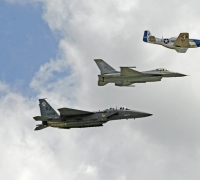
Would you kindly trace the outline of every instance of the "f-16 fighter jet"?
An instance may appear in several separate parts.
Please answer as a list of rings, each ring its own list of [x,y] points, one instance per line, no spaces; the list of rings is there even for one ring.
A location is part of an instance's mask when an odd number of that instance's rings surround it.
[[[42,121],[42,124],[37,124],[35,130],[40,130],[49,127],[54,127],[63,129],[78,128],[95,127],[102,126],[109,121],[114,120],[129,119],[136,118],[140,118],[145,117],[153,115],[148,113],[127,109],[129,108],[122,107],[118,109],[112,108],[101,111],[93,112],[74,109],[68,108],[61,108],[57,110],[60,112],[60,115],[51,107],[45,99],[39,99],[39,104],[40,108],[41,116],[32,117],[37,121]]]
[[[117,71],[101,59],[96,59],[93,61],[95,61],[101,72],[101,75],[98,75],[99,78],[98,83],[99,86],[103,86],[109,83],[114,83],[116,87],[117,86],[130,86],[135,83],[142,83],[160,81],[164,77],[181,77],[186,76],[186,75],[174,72],[172,72],[166,69],[162,68],[160,68],[153,70],[141,72],[131,69],[136,67],[120,67],[120,71],[121,72]]]
[[[178,37],[166,38],[161,38],[161,39],[156,37],[152,35],[151,35],[150,31],[146,30],[147,31],[144,31],[143,41],[149,43],[161,45],[167,48],[174,49],[178,52],[180,53],[184,53],[186,52],[188,48],[195,48],[200,47],[200,40],[194,39],[189,39],[189,33],[180,33]]]

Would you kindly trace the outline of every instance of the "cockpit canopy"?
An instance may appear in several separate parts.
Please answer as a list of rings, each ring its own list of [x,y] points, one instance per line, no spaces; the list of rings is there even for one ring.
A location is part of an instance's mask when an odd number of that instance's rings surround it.
[[[168,70],[163,68],[160,68],[156,69],[156,71],[168,71]]]
[[[123,110],[131,110],[125,107],[121,107],[118,109]],[[115,108],[110,108],[110,110],[114,110]],[[118,108],[116,108],[116,109],[117,109]]]
[[[120,107],[120,110],[131,110],[125,107]]]

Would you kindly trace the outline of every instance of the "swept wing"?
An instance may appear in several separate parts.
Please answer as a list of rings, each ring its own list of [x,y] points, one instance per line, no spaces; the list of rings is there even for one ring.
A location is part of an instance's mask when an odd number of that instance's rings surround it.
[[[129,68],[127,67],[120,67],[121,71],[121,76],[140,76],[144,74],[140,72]]]
[[[68,116],[81,115],[85,115],[94,114],[94,112],[80,110],[68,108],[61,108],[57,110],[60,112],[60,116]]]

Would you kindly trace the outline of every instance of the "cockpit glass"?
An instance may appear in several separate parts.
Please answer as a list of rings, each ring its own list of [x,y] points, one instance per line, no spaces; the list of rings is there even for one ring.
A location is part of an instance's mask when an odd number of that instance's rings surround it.
[[[125,107],[120,107],[120,110],[131,110]]]
[[[162,68],[160,68],[155,70],[159,71],[167,71],[169,70]]]

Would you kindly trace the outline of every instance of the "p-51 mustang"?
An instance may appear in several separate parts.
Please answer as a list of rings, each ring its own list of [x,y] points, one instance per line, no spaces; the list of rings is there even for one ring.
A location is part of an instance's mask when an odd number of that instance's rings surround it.
[[[166,38],[161,38],[161,39],[156,37],[152,35],[151,35],[150,31],[146,30],[147,31],[144,31],[143,41],[149,43],[161,45],[167,48],[174,49],[178,52],[180,53],[184,53],[186,52],[188,48],[195,48],[200,47],[200,40],[194,39],[189,39],[189,33],[180,33],[178,37]]]
[[[126,119],[147,117],[153,115],[148,113],[127,109],[129,108],[127,108],[123,107],[118,109],[112,108],[101,111],[93,112],[74,109],[68,108],[61,108],[57,110],[60,112],[60,115],[51,107],[45,99],[39,99],[39,104],[40,108],[41,116],[32,117],[37,121],[42,121],[42,124],[37,124],[35,130],[40,130],[49,127],[54,127],[63,129],[78,128],[94,127],[103,126],[103,124],[109,122],[107,121]]]
[[[130,68],[136,68],[134,67],[120,67],[120,71],[121,72],[117,71],[101,59],[96,59],[93,61],[95,61],[101,72],[101,75],[98,75],[99,78],[98,83],[99,86],[103,86],[109,83],[114,83],[116,87],[117,86],[127,86],[132,87],[131,85],[135,83],[142,83],[151,82],[162,81],[160,80],[164,77],[182,77],[187,75],[175,72],[172,72],[168,70],[163,68],[159,68],[154,70],[140,72],[132,69]]]

